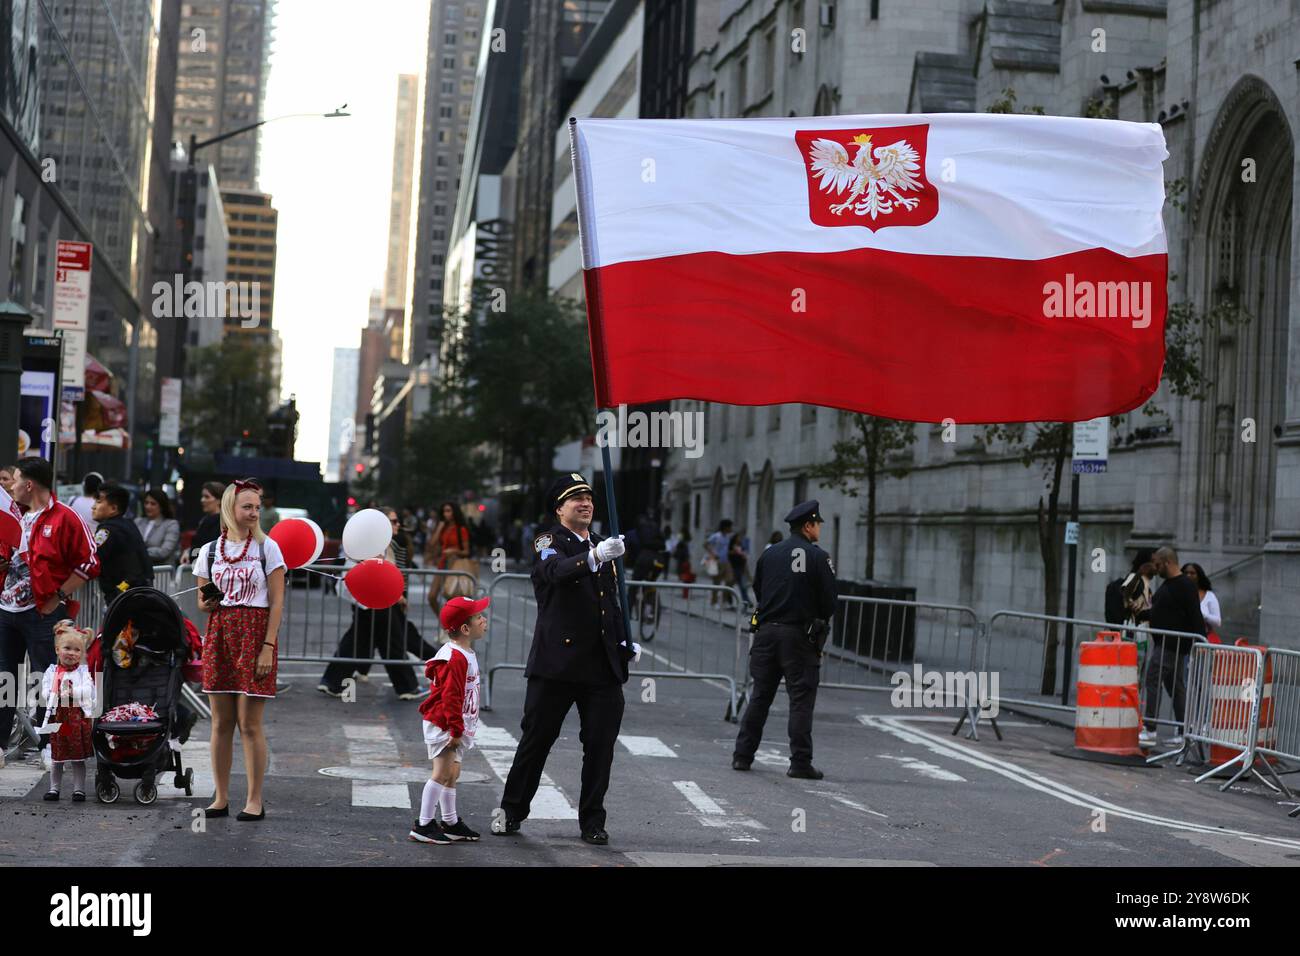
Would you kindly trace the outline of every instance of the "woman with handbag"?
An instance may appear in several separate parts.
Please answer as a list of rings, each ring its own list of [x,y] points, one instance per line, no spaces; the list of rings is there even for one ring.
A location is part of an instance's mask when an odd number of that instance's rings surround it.
[[[440,612],[440,599],[449,599],[455,596],[473,596],[477,582],[478,571],[477,564],[471,559],[469,530],[459,509],[448,500],[439,506],[439,521],[430,539],[434,567],[440,570],[462,572],[458,574],[442,576],[440,589],[430,586],[427,599],[435,613]]]

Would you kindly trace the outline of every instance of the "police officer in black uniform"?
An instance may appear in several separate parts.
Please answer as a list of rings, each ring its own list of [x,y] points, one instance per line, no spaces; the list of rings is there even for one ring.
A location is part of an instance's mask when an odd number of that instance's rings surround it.
[[[828,554],[817,545],[822,521],[816,499],[795,506],[785,517],[792,534],[765,550],[758,560],[753,583],[757,603],[757,622],[750,653],[751,692],[736,741],[732,765],[734,770],[750,770],[779,681],[784,677],[790,704],[788,726],[791,754],[787,776],[820,780],[824,775],[812,765],[812,719],[819,679],[820,657],[836,602],[835,574]]]
[[[98,525],[94,537],[101,568],[98,580],[107,607],[121,593],[132,587],[153,586],[152,564],[141,534],[136,525],[125,513],[129,506],[130,496],[126,489],[111,483],[104,483],[97,492],[91,513]]]
[[[577,704],[583,753],[579,822],[583,841],[601,846],[608,842],[603,799],[608,788],[613,755],[624,709],[622,685],[628,680],[628,661],[636,652],[627,642],[614,561],[626,550],[622,538],[604,539],[589,531],[594,513],[591,487],[583,476],[573,472],[556,480],[548,495],[557,524],[534,539],[534,563],[531,576],[538,608],[535,632],[525,672],[527,684],[521,738],[500,800],[505,819],[494,821],[493,832],[501,835],[519,832],[520,823],[527,817],[550,750],[571,707]]]

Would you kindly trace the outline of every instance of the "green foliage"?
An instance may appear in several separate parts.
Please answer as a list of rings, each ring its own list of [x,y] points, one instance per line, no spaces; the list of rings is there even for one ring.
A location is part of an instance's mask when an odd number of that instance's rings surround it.
[[[218,451],[228,439],[240,437],[245,428],[249,433],[247,442],[265,442],[269,435],[268,413],[276,399],[271,350],[255,345],[246,335],[230,334],[217,343],[188,351],[188,363],[193,393],[182,405],[184,426],[190,431],[190,442],[199,451]]]
[[[813,466],[808,475],[825,487],[834,488],[852,497],[857,497],[861,485],[885,473],[900,478],[908,472],[907,466],[888,466],[891,455],[909,448],[915,441],[915,427],[913,423],[855,413],[853,417],[855,432],[851,438],[834,442],[832,460]]]
[[[1002,92],[1002,98],[995,101],[986,108],[985,112],[992,113],[1007,114],[1016,113],[1017,96],[1013,88],[1007,87]],[[1045,111],[1042,106],[1036,105],[1022,108],[1019,112],[1025,114],[1044,115]]]

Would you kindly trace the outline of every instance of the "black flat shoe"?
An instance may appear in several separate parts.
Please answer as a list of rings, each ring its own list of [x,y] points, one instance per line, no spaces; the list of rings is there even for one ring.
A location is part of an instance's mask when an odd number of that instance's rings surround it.
[[[72,797],[72,802],[85,802],[86,798],[86,794],[82,791],[78,790],[73,792]]]
[[[744,760],[741,758],[734,758],[731,765],[733,770],[740,771],[751,771],[751,762]]]
[[[245,822],[250,821],[259,821],[265,818],[266,814],[265,806],[258,814],[252,814],[245,811],[240,811],[236,816],[236,820]]]
[[[43,796],[43,800],[53,802],[59,801],[60,797],[60,792],[57,790],[50,790]]]
[[[810,765],[805,767],[790,767],[787,771],[787,776],[792,778],[818,780],[823,779],[824,775],[821,771]]]
[[[229,808],[228,806],[220,808],[204,808],[204,816],[206,819],[219,818],[223,818],[229,816]]]
[[[609,841],[608,833],[602,828],[596,828],[591,830],[584,832],[581,837],[583,841],[593,845],[607,845]]]

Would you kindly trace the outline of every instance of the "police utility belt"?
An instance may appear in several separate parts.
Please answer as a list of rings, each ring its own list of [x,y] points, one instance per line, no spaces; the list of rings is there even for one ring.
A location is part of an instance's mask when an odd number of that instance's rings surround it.
[[[830,629],[829,619],[814,618],[805,624],[787,624],[783,622],[769,622],[768,627],[778,624],[782,626],[792,627],[801,631],[805,639],[820,655],[824,648]],[[751,634],[758,632],[760,626],[758,621],[757,612],[751,614],[750,629]]]

